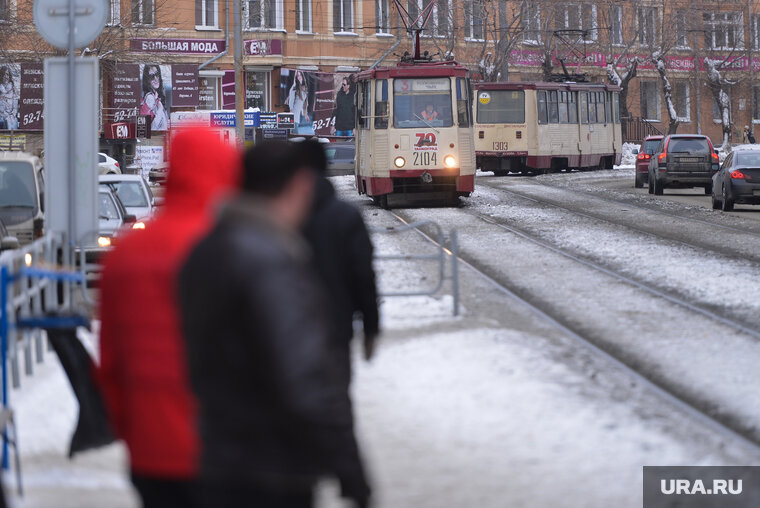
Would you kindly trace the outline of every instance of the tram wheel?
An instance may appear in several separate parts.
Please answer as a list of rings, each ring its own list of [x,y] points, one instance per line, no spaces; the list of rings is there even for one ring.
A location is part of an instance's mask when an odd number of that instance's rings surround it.
[[[389,209],[388,202],[388,197],[387,193],[382,195],[373,197],[374,202],[381,208],[386,210]]]

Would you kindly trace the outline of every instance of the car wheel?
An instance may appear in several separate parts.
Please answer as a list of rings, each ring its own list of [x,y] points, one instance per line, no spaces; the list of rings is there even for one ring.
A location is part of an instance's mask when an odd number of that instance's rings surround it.
[[[709,184],[705,186],[704,191],[705,195],[711,195],[712,193],[712,184]]]
[[[728,192],[726,188],[725,183],[722,187],[722,204],[721,209],[727,212],[733,210],[734,204],[732,200],[728,196]]]
[[[650,194],[654,194],[654,182],[653,184],[654,179],[653,178],[649,178],[648,181],[648,193]]]
[[[653,184],[654,190],[654,194],[657,195],[662,195],[663,193],[663,183],[655,178],[653,178],[654,182]]]
[[[634,186],[636,188],[642,188],[643,186],[643,182],[641,176],[637,174],[635,177]]]
[[[721,208],[721,202],[718,200],[713,192],[711,195],[711,199],[712,207],[713,210],[717,210]]]

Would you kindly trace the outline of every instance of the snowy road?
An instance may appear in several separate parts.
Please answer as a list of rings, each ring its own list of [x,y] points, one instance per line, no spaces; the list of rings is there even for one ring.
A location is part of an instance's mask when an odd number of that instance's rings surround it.
[[[354,395],[358,434],[373,481],[376,508],[640,507],[643,465],[760,465],[760,452],[681,409],[563,332],[474,270],[460,266],[461,316],[453,316],[450,283],[438,295],[385,298],[381,308],[384,333],[376,356],[369,364],[355,354]],[[459,208],[434,208],[397,211],[409,220],[434,219],[447,230],[456,227],[463,256],[498,282],[684,397],[703,402],[711,413],[740,429],[760,428],[760,406],[756,389],[760,341],[499,228],[502,223],[684,299],[759,328],[760,280],[750,246],[754,236],[720,249],[700,236],[694,223],[604,201],[612,198],[684,215],[711,219],[703,206],[634,192],[630,171],[500,178],[479,175],[476,193]],[[136,504],[125,474],[122,449],[116,446],[67,462],[63,455],[75,413],[69,389],[53,356],[49,356],[44,366],[10,395],[17,412],[28,493],[23,502],[15,498],[13,506],[26,508],[54,506],[135,508]],[[377,265],[380,287],[386,292],[434,286],[437,279],[436,265],[424,261],[379,261]],[[378,254],[430,254],[431,244],[414,232],[396,236],[376,233],[373,237]],[[398,220],[354,192],[352,177],[332,179],[343,196],[357,204],[372,227],[398,226]],[[663,222],[654,235],[627,227],[645,216]],[[326,485],[320,496],[319,508],[338,508],[334,485]],[[562,209],[500,190],[509,190],[568,205]],[[574,207],[608,217],[609,221],[573,214]],[[724,223],[737,226],[750,219],[726,218]],[[739,289],[726,290],[731,281],[746,281]],[[729,230],[710,230],[714,235],[737,235]]]

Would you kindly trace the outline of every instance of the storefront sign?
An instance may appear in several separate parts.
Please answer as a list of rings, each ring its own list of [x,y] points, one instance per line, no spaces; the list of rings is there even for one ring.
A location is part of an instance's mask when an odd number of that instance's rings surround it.
[[[259,116],[260,120],[260,127],[263,129],[277,128],[277,112],[260,112]]]
[[[175,54],[201,54],[212,55],[220,53],[226,49],[225,39],[177,39],[155,38],[135,38],[130,40],[130,50],[134,52],[164,53]]]
[[[288,139],[288,129],[268,128],[270,129],[262,129],[262,139]]]
[[[277,128],[282,129],[291,129],[295,127],[294,120],[294,113],[277,113]]]
[[[43,130],[43,112],[44,106],[43,91],[44,76],[43,65],[40,63],[23,63],[21,66],[21,87],[19,111],[20,122],[19,129],[24,130]]]
[[[273,40],[248,40],[244,41],[245,53],[248,55],[260,56],[275,55],[282,55],[282,41],[277,39]]]
[[[172,64],[172,106],[177,107],[199,107],[198,79],[198,66],[189,64]]]
[[[136,124],[134,123],[118,122],[120,123],[112,123],[104,125],[104,135],[106,139],[132,139],[136,138]]]
[[[211,112],[209,115],[209,125],[217,127],[236,127],[236,111],[224,112]],[[245,111],[244,114],[244,121],[245,127],[257,127],[259,124],[259,112]]]
[[[26,140],[27,142],[26,134],[18,134],[10,135],[4,134],[0,136],[0,150],[6,151],[10,150],[17,151],[26,151]]]
[[[226,70],[222,79],[222,109],[235,109],[235,70]]]

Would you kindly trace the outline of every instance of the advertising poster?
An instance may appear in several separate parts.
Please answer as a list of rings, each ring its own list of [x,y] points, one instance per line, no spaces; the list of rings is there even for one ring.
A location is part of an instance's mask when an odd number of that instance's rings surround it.
[[[190,64],[180,65],[176,64],[171,66],[172,72],[172,104],[176,107],[199,107],[199,93],[198,66]]]
[[[111,118],[111,122],[116,123],[124,122],[137,116],[137,112],[140,106],[141,94],[140,71],[138,64],[116,64],[113,76],[113,91],[111,103],[112,113]]]
[[[164,148],[161,146],[137,146],[136,149],[135,162],[139,163],[141,169],[141,173],[144,178],[148,179],[150,170],[164,161]]]
[[[0,130],[34,130],[38,131],[43,129],[43,112],[44,108],[43,95],[43,87],[44,79],[42,63],[24,63],[20,64],[0,63]]]
[[[296,69],[281,69],[281,103],[286,105],[288,110],[294,117],[294,133],[308,135],[353,135],[355,120],[354,96],[356,87],[353,75],[346,73],[331,73],[307,71]]]
[[[169,112],[171,107],[172,93],[172,74],[170,65],[161,65],[153,63],[140,64],[141,88],[141,98],[139,114],[151,116],[151,131],[164,131],[168,129],[169,123]]]

